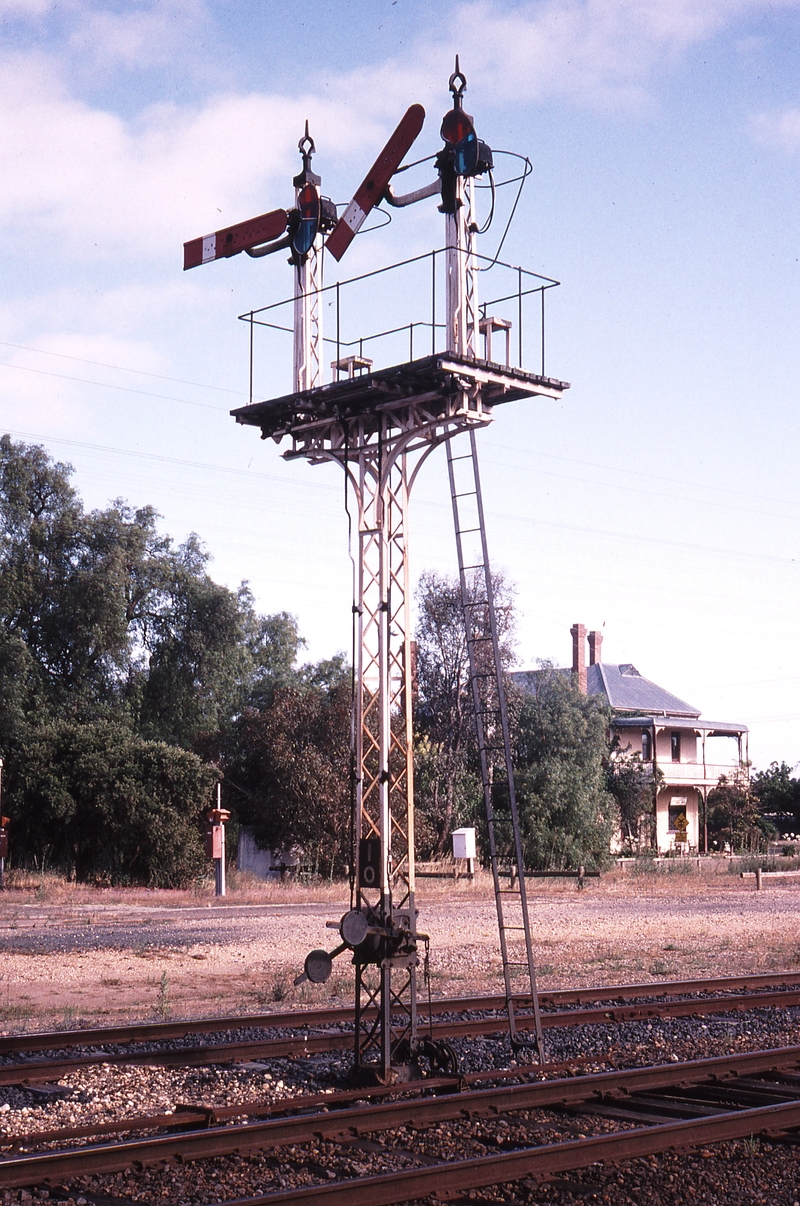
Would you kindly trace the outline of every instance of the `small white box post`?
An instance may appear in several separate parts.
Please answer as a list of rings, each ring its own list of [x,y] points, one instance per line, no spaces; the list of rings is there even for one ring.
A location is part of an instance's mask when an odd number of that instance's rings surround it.
[[[221,786],[218,782],[216,790],[216,806],[207,810],[206,849],[207,856],[213,859],[215,864],[215,895],[220,896],[226,896],[226,873],[225,824],[230,818],[230,811],[221,806]]]
[[[474,874],[474,866],[476,855],[476,831],[474,827],[466,827],[452,831],[453,857],[459,860],[467,860],[467,875],[471,878]]]

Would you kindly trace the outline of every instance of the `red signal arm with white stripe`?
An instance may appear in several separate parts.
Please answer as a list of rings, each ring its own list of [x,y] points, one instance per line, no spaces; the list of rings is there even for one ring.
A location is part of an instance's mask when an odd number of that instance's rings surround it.
[[[366,177],[355,194],[353,199],[326,241],[326,249],[339,261],[370,211],[382,198],[393,174],[397,169],[421,130],[425,116],[424,108],[417,103],[408,109]]]
[[[184,243],[184,270],[221,258],[226,258],[264,243],[279,238],[286,230],[289,216],[285,210],[278,209],[194,240]]]

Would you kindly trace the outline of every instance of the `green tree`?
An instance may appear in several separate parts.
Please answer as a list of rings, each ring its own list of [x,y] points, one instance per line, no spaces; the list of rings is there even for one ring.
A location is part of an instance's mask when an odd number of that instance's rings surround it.
[[[275,688],[270,705],[263,710],[247,709],[229,728],[221,751],[226,781],[237,794],[237,813],[242,823],[252,828],[257,843],[264,849],[285,850],[295,846],[320,870],[330,875],[343,870],[350,860],[351,838],[351,689],[345,680],[332,688],[301,685]]]
[[[473,818],[483,796],[476,760],[475,720],[461,591],[458,580],[429,572],[421,576],[416,594],[418,617],[416,629],[418,699],[415,714],[415,797],[419,821],[420,850],[438,857],[445,851],[452,828]],[[500,573],[492,578],[502,662],[506,670],[514,663],[514,625],[513,592]],[[485,590],[481,574],[470,583],[470,597],[476,613]],[[491,645],[483,645],[483,657],[492,658]]]
[[[128,712],[132,724],[144,736],[190,747],[250,703],[264,702],[275,685],[290,682],[301,642],[295,619],[285,613],[258,617],[246,585],[234,592],[212,581],[208,573],[208,556],[195,534],[178,547],[158,531],[156,511],[148,507],[133,509],[118,499],[106,510],[86,513],[69,480],[70,466],[53,462],[41,447],[16,444],[6,435],[0,439],[0,677],[7,667],[13,717],[47,712],[89,720]]]
[[[144,643],[148,661],[140,696],[139,726],[143,734],[191,749],[200,739],[218,730],[244,704],[255,665],[246,642],[248,625],[253,622],[249,592],[244,591],[237,595],[212,581],[206,572],[207,557],[195,536],[169,556],[169,575],[159,594],[159,613],[152,619]]]
[[[663,772],[642,760],[641,754],[621,747],[619,736],[614,736],[605,763],[605,787],[615,800],[619,817],[622,841],[627,848],[634,851],[655,848],[655,793],[657,786],[663,779]]]
[[[245,706],[261,709],[270,706],[276,688],[296,684],[298,677],[297,660],[306,643],[299,633],[297,618],[284,611],[265,617],[255,615],[251,600],[248,596],[248,618],[246,640],[252,668],[244,702]]]
[[[210,803],[217,773],[190,752],[135,736],[127,727],[104,720],[86,724],[61,718],[32,730],[10,764],[7,782],[8,794],[15,803],[13,833],[14,861],[53,866],[83,880],[102,877],[113,883],[140,883],[163,887],[182,886],[204,871],[206,863],[201,836],[202,809]]]
[[[753,854],[766,851],[771,837],[776,833],[774,826],[761,815],[758,799],[754,794],[746,774],[734,773],[733,777],[721,776],[717,786],[709,792],[707,803],[708,829],[711,848],[722,849],[726,844],[734,854]]]
[[[786,831],[797,833],[800,829],[800,779],[793,777],[792,772],[795,768],[782,761],[781,763],[772,762],[767,770],[753,773],[751,780],[751,790],[758,803],[760,813],[771,821],[779,831]]]
[[[84,876],[105,867],[109,874],[169,883],[196,873],[199,836],[189,822],[210,771],[183,751],[219,748],[218,734],[252,702],[267,702],[278,685],[313,680],[332,683],[343,675],[342,659],[298,672],[295,662],[303,643],[291,615],[257,616],[247,586],[234,593],[208,576],[208,556],[194,534],[178,547],[158,530],[158,516],[152,508],[133,509],[119,499],[104,510],[86,512],[70,483],[71,467],[53,461],[43,448],[14,442],[6,434],[0,440],[0,748],[7,761],[6,802],[14,821],[14,859],[40,859],[46,846],[52,859]],[[157,835],[165,850],[158,855],[147,834]]]
[[[543,662],[535,677],[536,691],[524,697],[519,711],[515,766],[515,777],[526,866],[532,869],[561,869],[602,866],[608,859],[610,839],[618,824],[617,804],[606,788],[604,762],[608,753],[609,709],[596,697],[581,695],[570,674]]]

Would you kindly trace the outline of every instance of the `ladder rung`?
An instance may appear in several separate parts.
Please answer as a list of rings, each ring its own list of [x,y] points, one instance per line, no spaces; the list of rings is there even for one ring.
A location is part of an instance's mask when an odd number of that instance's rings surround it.
[[[477,497],[477,490],[470,490],[472,491],[457,492],[452,495],[453,498],[473,497]]]

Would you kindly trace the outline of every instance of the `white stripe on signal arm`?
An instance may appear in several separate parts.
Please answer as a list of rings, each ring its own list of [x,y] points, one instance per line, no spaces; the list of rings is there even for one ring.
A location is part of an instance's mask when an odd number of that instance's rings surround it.
[[[208,262],[216,258],[216,232],[204,237],[202,243],[202,263]]]
[[[366,217],[366,213],[354,198],[342,216],[341,220],[352,230],[354,234],[358,232]]]

